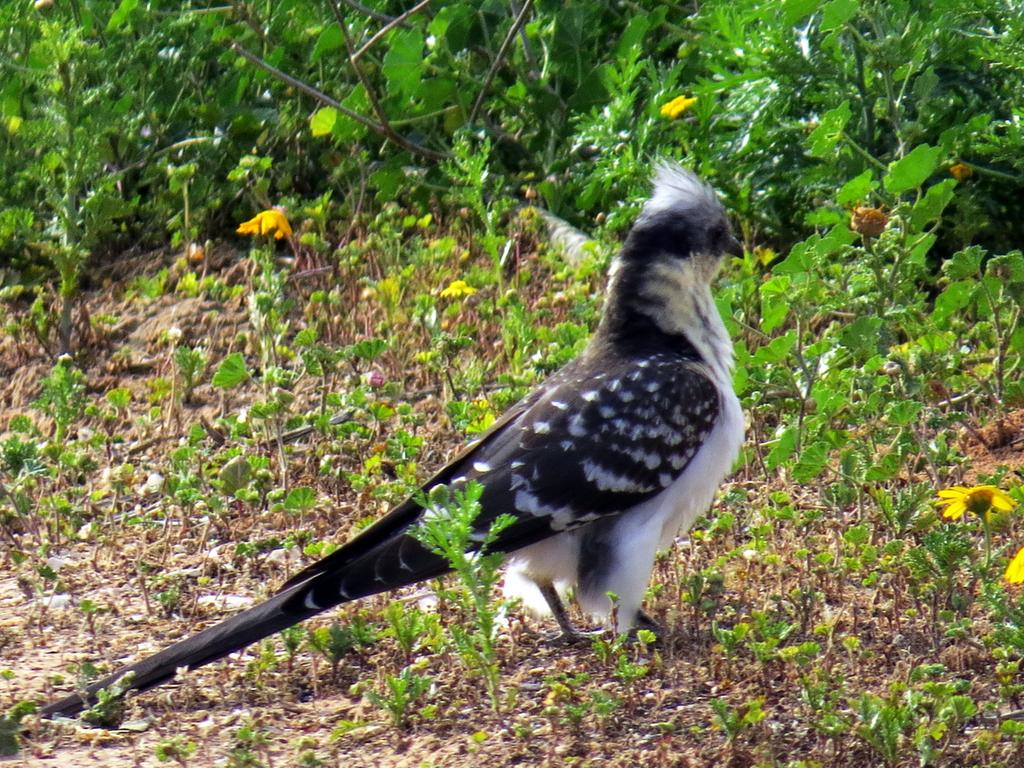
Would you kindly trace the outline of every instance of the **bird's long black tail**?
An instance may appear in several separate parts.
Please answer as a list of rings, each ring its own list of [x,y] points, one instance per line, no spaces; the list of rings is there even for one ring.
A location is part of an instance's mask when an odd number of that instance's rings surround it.
[[[42,708],[39,714],[44,717],[73,716],[93,703],[97,690],[107,688],[131,671],[135,675],[127,689],[144,690],[168,680],[182,667],[192,669],[212,662],[332,607],[366,596],[442,575],[450,568],[445,560],[428,551],[412,538],[402,534],[399,526],[393,525],[398,531],[379,526],[377,530],[370,530],[330,555],[311,565],[291,579],[271,598],[228,619],[181,641],[152,656],[125,667],[80,692]]]
[[[145,690],[172,678],[178,669],[203,666],[339,604],[440,576],[450,569],[449,563],[408,534],[419,519],[423,508],[411,498],[331,554],[307,567],[287,581],[270,599],[94,683],[83,691],[40,709],[41,716],[73,716],[94,702],[96,692],[113,684],[130,672],[135,674],[127,689]],[[508,552],[528,545],[552,534],[544,516],[531,515],[502,531],[501,540],[491,544],[493,551]],[[450,481],[455,474],[468,472],[464,465],[495,436],[501,436],[501,428],[522,412],[522,403],[492,425],[490,432],[452,461],[425,484],[424,489]],[[495,518],[507,496],[507,470],[488,473],[493,484],[486,489],[481,508],[495,510],[476,522],[482,531]],[[495,494],[495,501],[489,501],[486,493]]]
[[[107,677],[90,685],[87,689],[42,708],[40,713],[43,717],[62,716],[73,716],[91,704],[97,691],[110,686],[129,672],[135,672],[130,689],[145,690],[169,679],[182,667],[195,668],[214,661],[311,616],[323,609],[318,607],[296,612],[293,607],[294,594],[298,588],[293,588],[278,594],[266,601],[177,643],[150,657],[121,669]]]

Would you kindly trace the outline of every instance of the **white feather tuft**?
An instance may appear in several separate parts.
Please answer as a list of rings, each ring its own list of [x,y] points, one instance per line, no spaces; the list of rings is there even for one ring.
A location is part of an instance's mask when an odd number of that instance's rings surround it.
[[[697,175],[673,162],[659,159],[655,164],[652,195],[644,206],[642,216],[646,218],[668,210],[683,210],[701,207],[719,208],[720,204],[714,190],[700,179]]]

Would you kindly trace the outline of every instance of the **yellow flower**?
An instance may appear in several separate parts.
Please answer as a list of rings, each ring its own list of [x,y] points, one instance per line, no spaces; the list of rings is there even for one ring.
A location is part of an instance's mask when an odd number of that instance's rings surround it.
[[[993,510],[999,512],[1010,512],[1016,507],[1016,501],[1003,491],[994,486],[988,485],[969,487],[960,486],[938,491],[939,499],[935,502],[946,507],[943,511],[943,516],[950,519],[957,520],[961,519],[967,511],[979,516],[988,516]]]
[[[776,259],[777,254],[772,248],[765,246],[756,246],[753,251],[760,264],[765,267],[772,263]]]
[[[270,209],[259,212],[254,218],[239,225],[236,231],[238,234],[265,235],[272,233],[276,239],[281,239],[287,236],[291,236],[293,231],[284,213],[276,209]]]
[[[1005,572],[1004,577],[1006,581],[1012,584],[1018,584],[1024,582],[1024,546],[1016,554],[1009,564]]]
[[[454,298],[454,299],[472,296],[477,290],[469,285],[463,280],[459,279],[452,282],[440,292],[440,296],[444,298]]]
[[[670,119],[676,119],[699,100],[695,97],[680,96],[663,105],[660,109],[660,114]]]

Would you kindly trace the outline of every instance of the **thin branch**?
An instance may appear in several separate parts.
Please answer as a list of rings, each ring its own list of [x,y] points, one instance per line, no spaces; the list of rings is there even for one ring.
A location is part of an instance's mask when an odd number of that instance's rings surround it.
[[[406,139],[389,127],[382,125],[361,114],[346,107],[335,99],[302,81],[287,74],[244,48],[233,40],[230,44],[231,49],[252,63],[289,85],[338,111],[411,152],[433,159],[443,159],[444,155]]]
[[[354,57],[353,43],[343,16],[336,0],[330,0],[330,4],[334,12],[341,30],[350,63],[364,89],[373,111],[380,123],[381,131],[385,137],[400,145],[412,151],[410,142],[399,134],[390,124],[388,117],[377,97],[371,84]],[[443,159],[445,155],[418,145],[411,145],[418,147],[418,152],[434,159]]]
[[[390,23],[394,20],[387,15],[365,6],[355,0],[343,0],[350,8],[381,22]]]
[[[414,14],[428,5],[432,0],[422,0],[422,1],[387,24],[376,33],[364,44],[350,56],[354,64],[362,55],[391,30],[397,26],[402,25],[404,21]],[[335,4],[336,14],[337,16],[337,7]],[[339,24],[343,23],[339,18]]]
[[[476,100],[468,120],[469,124],[473,124],[475,121],[487,91],[498,69],[501,65],[510,46],[512,41],[525,22],[527,15],[533,4],[533,0],[526,0],[497,53]]]
[[[146,12],[158,16],[189,16],[204,15],[222,13],[229,13],[235,10],[235,5],[227,5],[225,6],[219,6],[204,8],[187,8],[169,11],[163,10],[150,10]]]
[[[857,143],[849,134],[844,131],[841,134],[841,138],[846,141],[853,150],[871,164],[883,172],[889,171],[885,165]]]
[[[535,64],[534,57],[529,43],[528,36],[521,27],[519,31],[520,41],[523,49],[523,53],[529,67],[532,70]],[[518,14],[522,11],[515,0],[510,0],[510,5],[514,13]]]

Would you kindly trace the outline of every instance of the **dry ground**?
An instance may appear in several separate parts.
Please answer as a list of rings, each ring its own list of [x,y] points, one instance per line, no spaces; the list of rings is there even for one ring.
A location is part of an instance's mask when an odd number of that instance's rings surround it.
[[[709,526],[676,546],[659,564],[650,609],[670,630],[659,649],[627,648],[625,657],[650,666],[643,678],[627,683],[591,647],[566,646],[550,640],[551,625],[514,611],[499,639],[505,704],[496,712],[453,650],[421,651],[420,663],[436,684],[406,729],[397,729],[361,692],[405,665],[397,646],[386,639],[348,656],[334,677],[325,662],[302,650],[291,664],[256,671],[253,649],[132,699],[122,729],[109,731],[31,721],[15,766],[157,766],[153,747],[167,737],[184,736],[199,745],[188,765],[225,763],[238,725],[250,717],[267,738],[258,755],[267,766],[298,765],[301,739],[326,764],[353,766],[438,766],[591,765],[596,766],[809,765],[878,765],[878,757],[854,734],[831,738],[812,727],[814,717],[801,698],[801,669],[791,664],[756,664],[747,656],[728,659],[710,633],[710,621],[680,601],[681,582],[688,574],[717,563],[726,579],[716,618],[725,625],[782,606],[799,627],[793,640],[815,640],[823,647],[814,669],[845,681],[847,692],[882,692],[922,663],[942,663],[958,678],[969,680],[974,699],[992,704],[951,740],[944,765],[1022,765],[1024,750],[1010,742],[983,753],[973,737],[995,724],[994,660],[983,646],[934,637],[923,618],[907,617],[912,601],[896,578],[872,583],[813,565],[800,547],[839,553],[841,531],[857,514],[804,526],[774,526],[766,547],[754,548],[747,525],[770,491],[786,490],[796,509],[820,507],[815,490],[767,483],[751,468],[739,468],[718,508],[736,516],[736,524],[719,529]],[[63,672],[60,694],[68,689],[74,664],[88,660],[109,668],[161,647],[231,612],[199,597],[260,599],[299,565],[286,557],[239,557],[232,552],[235,541],[287,536],[296,519],[241,505],[202,525],[172,507],[164,524],[146,522],[161,497],[136,490],[151,471],[166,471],[168,453],[191,427],[236,407],[253,393],[244,389],[225,397],[205,385],[197,390],[197,405],[162,415],[156,427],[127,426],[110,464],[133,463],[136,483],[114,517],[106,500],[86,511],[105,531],[37,551],[33,531],[20,530],[0,560],[0,667],[14,673],[0,688],[0,709],[23,699],[45,700],[58,693],[51,679]],[[121,281],[96,286],[86,301],[91,315],[111,314],[117,322],[91,344],[86,369],[93,398],[115,386],[128,386],[143,403],[150,377],[171,373],[162,333],[173,324],[206,341],[215,357],[236,347],[237,333],[247,328],[244,300],[226,304],[168,296],[147,304],[124,300]],[[343,542],[360,516],[382,514],[387,505],[315,476],[324,438],[314,435],[290,448],[293,482],[316,484],[323,497],[312,515],[300,523],[319,538]],[[1,431],[14,414],[27,412],[51,363],[38,348],[6,338],[0,343]],[[439,400],[428,391],[438,383],[395,363],[384,372],[413,393],[427,443],[420,461],[424,473],[458,447],[460,438],[445,425]],[[977,467],[1021,466],[1024,439],[1020,414],[1009,420],[998,450],[964,442]],[[710,701],[719,698],[738,708],[761,698],[767,717],[730,744],[714,722]],[[140,588],[140,561],[177,576],[183,595],[180,609],[168,615]],[[32,569],[53,556],[70,602],[49,605]],[[341,608],[319,623],[361,617],[380,627],[388,596]],[[567,708],[588,701],[600,691],[620,702],[606,717],[589,710],[574,724]],[[104,608],[91,629],[76,605],[85,597]],[[801,615],[790,598],[799,589],[818,592],[819,598]],[[401,595],[410,603],[431,597],[424,586]],[[330,737],[342,720],[361,724],[346,734]],[[15,564],[11,548],[29,552],[26,562]],[[96,472],[85,479],[91,489],[101,486]],[[300,393],[300,402],[315,403],[311,390]],[[155,263],[142,261],[135,271],[153,270]],[[858,637],[857,649],[841,640]]]

